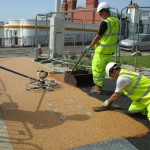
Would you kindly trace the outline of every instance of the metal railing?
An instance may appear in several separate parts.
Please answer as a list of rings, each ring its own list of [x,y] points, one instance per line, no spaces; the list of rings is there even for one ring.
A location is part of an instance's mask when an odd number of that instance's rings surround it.
[[[52,12],[43,14],[39,14],[36,16],[35,23],[35,36],[33,37],[24,37],[18,38],[18,41],[16,40],[17,38],[15,37],[3,39],[0,39],[0,55],[13,54],[17,54],[23,55],[27,53],[35,54],[36,57],[41,57],[38,53],[38,44],[40,43],[42,49],[46,59],[49,59],[50,53],[49,46],[50,42],[49,31],[49,27],[50,21],[48,20],[51,16],[52,14],[61,13],[65,14],[66,13],[87,12],[91,11],[95,11],[97,9],[89,9],[85,10],[76,10],[60,12]],[[90,44],[93,39],[95,36],[96,32],[94,32],[86,31],[85,22],[84,23],[82,19],[81,22],[81,30],[79,31],[73,31],[76,33],[70,34],[72,33],[65,34],[64,41],[65,48],[64,53],[64,57],[66,54],[67,50],[69,55],[80,55],[84,48],[84,46]],[[141,18],[141,14],[143,11],[139,14],[139,18],[138,22],[134,23],[130,22],[128,19],[128,17],[124,17],[124,21],[123,18],[123,10],[127,9],[127,7],[126,7],[121,10],[120,21],[120,26],[119,41],[133,34],[138,33],[136,34],[143,33],[149,33],[150,31],[150,24],[144,24],[140,22]],[[45,17],[46,19],[46,23],[45,34],[42,36],[39,35],[38,28],[38,17]],[[121,56],[120,45],[118,45],[118,51],[116,51],[116,62],[120,63]],[[136,71],[138,59],[137,58],[137,54],[135,57],[135,69]],[[138,7],[141,8],[150,8],[150,7]],[[117,8],[117,14],[119,14]],[[146,12],[150,12],[148,9]],[[29,47],[26,50],[25,47]],[[16,48],[18,50],[16,50],[12,48]],[[81,19],[76,19],[79,20]]]
[[[123,39],[127,38],[131,35],[137,34],[138,35],[137,39],[139,39],[139,34],[142,33],[148,34],[150,33],[150,29],[149,28],[150,24],[144,24],[142,21],[141,14],[144,12],[150,12],[150,7],[142,7],[134,8],[138,10],[143,9],[149,9],[147,10],[142,10],[139,12],[137,17],[138,17],[137,21],[136,21],[133,23],[131,22],[129,18],[129,14],[127,14],[127,11],[128,7],[124,7],[121,11],[120,20],[120,26],[119,41],[121,41]],[[136,72],[138,65],[138,42],[137,42],[135,57],[135,65],[134,67]],[[121,51],[120,44],[118,44],[118,49],[117,62],[120,63],[121,59]],[[123,14],[123,12],[126,8],[126,13]],[[127,17],[123,17],[123,15],[125,16]],[[135,39],[133,39],[134,41],[135,43]],[[125,57],[127,57],[126,55]]]

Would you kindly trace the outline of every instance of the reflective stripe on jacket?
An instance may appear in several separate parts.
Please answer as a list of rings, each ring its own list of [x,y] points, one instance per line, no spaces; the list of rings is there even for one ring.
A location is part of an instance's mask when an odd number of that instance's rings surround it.
[[[119,20],[117,18],[113,17],[110,17],[106,19],[103,21],[107,22],[107,29],[103,36],[102,37],[99,41],[97,45],[96,43],[95,49],[95,53],[102,54],[112,54],[116,51],[118,39],[119,25]]]
[[[123,76],[124,77],[128,77],[132,80],[132,84],[131,85],[124,88],[123,93],[127,96],[132,100],[135,101],[139,101],[145,104],[146,104],[150,103],[150,79],[144,76],[143,75],[136,72],[131,71],[123,69],[121,69],[119,76],[119,77]]]

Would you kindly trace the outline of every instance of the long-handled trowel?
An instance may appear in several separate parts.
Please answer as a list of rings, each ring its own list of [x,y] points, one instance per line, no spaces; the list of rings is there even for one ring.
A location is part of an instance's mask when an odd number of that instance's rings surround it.
[[[72,73],[75,69],[85,54],[86,52],[85,50],[77,62],[74,66],[71,72],[70,71],[70,76]]]

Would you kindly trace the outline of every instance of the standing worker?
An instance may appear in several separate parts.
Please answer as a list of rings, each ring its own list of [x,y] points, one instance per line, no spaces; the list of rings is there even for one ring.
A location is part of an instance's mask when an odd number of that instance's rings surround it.
[[[136,113],[139,112],[143,114],[143,115],[147,115],[148,120],[150,121],[150,79],[136,72],[130,71],[125,69],[121,69],[119,65],[113,62],[111,62],[107,64],[106,69],[106,74],[112,78],[115,79],[117,79],[115,92],[114,93],[111,97],[104,102],[103,105],[105,107],[109,106],[110,104],[119,99],[119,98],[122,93],[122,92],[129,98],[133,101],[130,106],[128,110],[132,113]]]
[[[106,74],[105,72],[105,68],[107,64],[111,61],[112,57],[115,52],[117,48],[118,37],[119,29],[119,20],[115,17],[111,16],[110,10],[110,6],[105,2],[103,2],[99,4],[97,8],[97,12],[98,12],[100,16],[103,20],[100,25],[99,30],[97,34],[90,45],[85,48],[85,51],[87,51],[91,49],[91,48],[95,46],[95,51],[94,56],[92,62],[92,69],[93,79],[95,86],[91,91],[93,93],[101,93],[102,88],[104,79]]]

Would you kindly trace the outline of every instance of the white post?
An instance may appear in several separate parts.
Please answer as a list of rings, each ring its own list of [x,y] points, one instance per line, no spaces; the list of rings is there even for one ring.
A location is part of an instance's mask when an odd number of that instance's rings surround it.
[[[53,14],[50,20],[50,39],[49,43],[50,53],[50,58],[63,58],[64,46],[64,25],[65,19],[63,14],[59,13],[56,13],[61,11],[60,10],[60,6],[61,2],[60,0],[56,0],[55,6],[56,12],[55,14]]]
[[[56,12],[60,12],[60,10],[61,0],[56,0],[55,6],[55,10]]]

